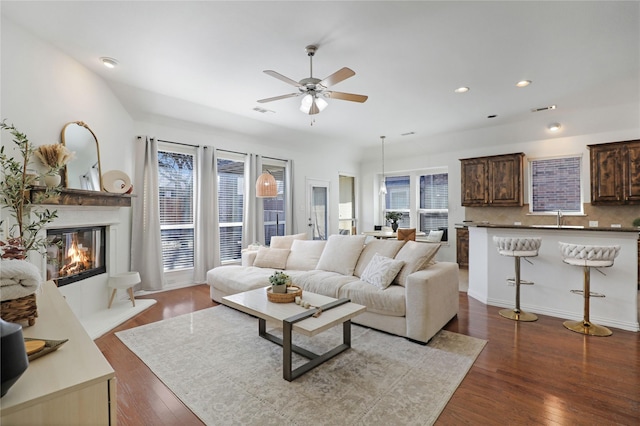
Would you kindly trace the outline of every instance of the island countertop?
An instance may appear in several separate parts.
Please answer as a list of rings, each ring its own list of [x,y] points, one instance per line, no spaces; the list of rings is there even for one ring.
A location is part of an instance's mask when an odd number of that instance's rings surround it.
[[[611,232],[631,232],[640,233],[640,228],[634,227],[590,227],[570,225],[563,225],[559,227],[555,225],[526,225],[504,224],[498,224],[483,222],[464,222],[462,223],[456,223],[454,227],[474,227],[491,228],[514,229],[554,229],[572,231],[570,230],[579,231],[588,231]]]
[[[513,308],[515,292],[513,287],[508,285],[507,278],[514,276],[514,260],[499,254],[492,237],[537,237],[543,239],[537,256],[529,258],[532,263],[522,262],[522,278],[536,283],[523,289],[521,298],[522,310],[564,319],[581,320],[583,315],[583,300],[571,291],[583,289],[583,269],[563,263],[559,242],[600,246],[619,245],[621,249],[612,266],[603,271],[607,276],[595,272],[591,273],[591,287],[594,292],[604,294],[607,298],[596,298],[591,301],[590,314],[594,323],[630,331],[640,331],[638,312],[638,252],[639,230],[634,228],[568,228],[524,226],[464,222],[469,231],[469,296],[486,304],[507,308]]]

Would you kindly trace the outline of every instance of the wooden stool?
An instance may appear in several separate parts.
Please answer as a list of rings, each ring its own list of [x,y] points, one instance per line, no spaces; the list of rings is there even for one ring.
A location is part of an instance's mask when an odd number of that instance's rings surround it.
[[[111,276],[108,281],[108,287],[113,289],[108,305],[109,310],[115,297],[117,289],[127,289],[131,300],[134,307],[135,307],[135,301],[133,291],[133,286],[134,286],[142,281],[138,272],[132,271]]]
[[[569,290],[573,293],[582,294],[584,301],[583,321],[566,321],[562,324],[568,329],[575,332],[587,335],[599,336],[603,337],[612,335],[612,331],[605,327],[591,323],[589,318],[590,312],[590,297],[605,297],[604,294],[590,292],[590,268],[593,267],[597,268],[613,266],[615,257],[619,254],[621,246],[598,246],[574,244],[559,242],[559,246],[563,257],[563,262],[573,266],[579,266],[583,267],[583,290]]]
[[[541,244],[541,238],[522,238],[502,237],[494,236],[493,239],[498,249],[499,254],[505,256],[511,256],[515,258],[515,278],[511,278],[506,281],[514,284],[516,288],[515,305],[515,309],[505,309],[498,311],[502,317],[517,321],[535,321],[539,318],[533,313],[522,312],[520,309],[520,284],[532,285],[533,282],[521,280],[520,275],[520,258],[534,257],[538,255],[538,251]]]

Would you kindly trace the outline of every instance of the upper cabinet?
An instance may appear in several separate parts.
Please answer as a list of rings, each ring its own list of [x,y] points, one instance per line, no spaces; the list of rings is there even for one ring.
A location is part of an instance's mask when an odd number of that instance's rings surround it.
[[[523,163],[524,153],[515,153],[502,155],[465,159],[461,159],[461,202],[462,206],[476,207],[481,206],[516,207],[523,206]]]
[[[629,205],[640,204],[640,140],[630,141],[609,143],[593,145],[589,145],[590,153],[591,189],[591,205]]]

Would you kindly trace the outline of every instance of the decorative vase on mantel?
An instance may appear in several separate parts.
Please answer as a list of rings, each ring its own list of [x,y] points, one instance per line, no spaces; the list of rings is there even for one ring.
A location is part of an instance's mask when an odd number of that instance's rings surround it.
[[[56,174],[50,175],[45,175],[44,178],[45,185],[50,188],[58,187],[60,185],[61,181],[61,175],[57,173]]]

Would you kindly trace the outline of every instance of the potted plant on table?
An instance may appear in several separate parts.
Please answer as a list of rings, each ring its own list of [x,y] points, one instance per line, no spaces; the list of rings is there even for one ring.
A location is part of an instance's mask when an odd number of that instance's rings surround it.
[[[402,213],[400,212],[394,211],[390,211],[386,213],[386,220],[391,222],[391,226],[394,232],[396,232],[398,228],[398,221],[402,219]]]
[[[280,271],[276,271],[268,278],[272,286],[272,293],[287,293],[287,287],[291,285],[291,281],[288,275]]]
[[[13,137],[13,141],[20,157],[9,156],[4,150],[5,146],[0,147],[0,167],[2,175],[2,183],[0,187],[0,200],[2,207],[8,209],[15,222],[10,228],[5,241],[0,241],[0,251],[3,258],[18,259],[25,259],[28,252],[32,250],[42,252],[46,247],[46,238],[37,234],[57,217],[57,211],[46,209],[31,209],[30,191],[43,175],[28,171],[27,167],[34,154],[35,149],[25,134],[20,132],[12,125],[7,125],[3,120],[0,129],[7,130]],[[53,188],[48,188],[40,195],[44,199],[57,196],[60,192]],[[37,203],[42,199],[32,200]]]

